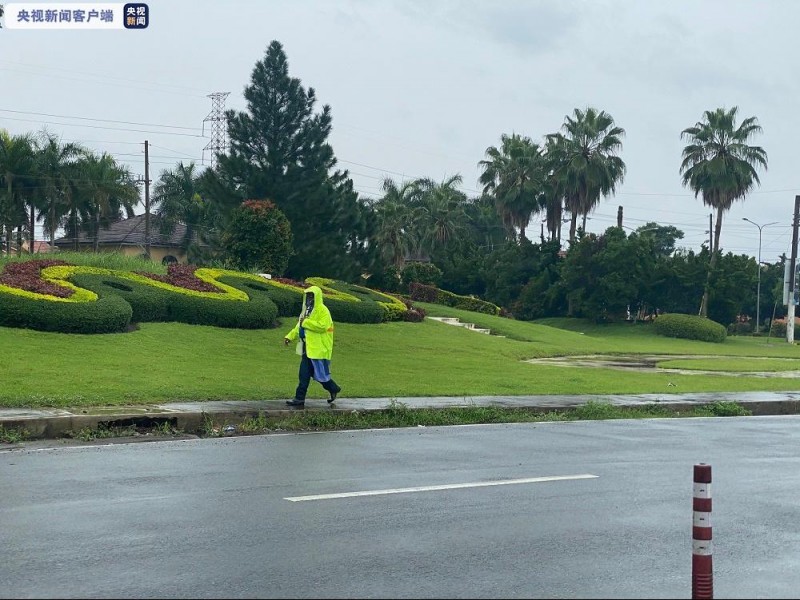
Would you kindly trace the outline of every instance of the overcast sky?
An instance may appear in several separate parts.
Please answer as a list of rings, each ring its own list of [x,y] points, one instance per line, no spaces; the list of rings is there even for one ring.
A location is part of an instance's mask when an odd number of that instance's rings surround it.
[[[608,112],[626,132],[621,155],[629,170],[616,195],[602,200],[586,226],[597,233],[616,223],[617,206],[623,206],[624,224],[633,229],[651,220],[686,232],[680,245],[697,250],[707,238],[710,209],[681,184],[679,169],[683,129],[697,123],[705,110],[738,105],[741,118],[756,116],[764,131],[753,142],[768,151],[769,167],[757,189],[725,215],[721,243],[724,251],[758,255],[758,228],[742,220],[745,216],[763,227],[762,260],[772,262],[791,251],[791,226],[795,194],[800,194],[800,163],[795,153],[800,138],[797,24],[800,20],[800,1],[558,0],[265,0],[255,1],[157,0],[149,2],[152,22],[147,30],[87,31],[0,31],[0,126],[14,133],[47,130],[100,151],[108,151],[138,174],[144,173],[143,140],[150,140],[152,178],[181,159],[201,159],[207,140],[199,136],[212,105],[207,93],[228,92],[226,108],[244,109],[243,89],[271,40],[281,41],[288,56],[290,74],[316,90],[319,103],[331,105],[334,126],[330,140],[341,167],[349,169],[359,193],[377,197],[382,177],[441,179],[461,173],[467,194],[478,194],[478,162],[502,134],[521,133],[541,142],[543,135],[557,131],[574,108],[592,106]],[[541,219],[535,216],[528,233],[537,238]]]

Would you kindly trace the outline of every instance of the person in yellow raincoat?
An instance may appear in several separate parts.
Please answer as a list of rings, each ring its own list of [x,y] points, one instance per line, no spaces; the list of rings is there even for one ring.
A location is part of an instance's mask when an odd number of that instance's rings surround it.
[[[329,394],[328,404],[333,403],[341,389],[331,377],[330,368],[333,346],[333,338],[334,324],[329,310],[323,303],[322,290],[317,286],[311,286],[305,290],[303,306],[297,324],[285,335],[284,344],[288,345],[293,341],[298,340],[297,352],[301,355],[299,370],[299,381],[293,400],[287,400],[286,404],[295,407],[303,407],[311,378],[319,382]]]

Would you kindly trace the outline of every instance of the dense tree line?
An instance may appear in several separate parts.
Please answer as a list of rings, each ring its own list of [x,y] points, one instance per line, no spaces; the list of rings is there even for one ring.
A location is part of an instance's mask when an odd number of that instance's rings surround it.
[[[754,116],[737,123],[738,108],[706,111],[699,122],[680,133],[687,142],[678,168],[683,184],[718,212],[712,245],[697,253],[676,247],[683,234],[674,227],[651,222],[631,233],[615,226],[598,235],[585,233],[587,216],[623,183],[627,167],[620,156],[625,132],[607,112],[591,107],[573,110],[555,132],[544,134],[539,142],[522,134],[500,135],[500,144],[489,146],[479,165],[481,193],[473,198],[463,192],[460,174],[446,179],[383,180],[381,197],[365,198],[356,193],[347,171],[339,167],[329,140],[333,118],[329,105],[317,109],[316,93],[289,74],[288,60],[280,43],[274,40],[254,67],[245,93],[246,110],[227,112],[229,150],[217,156],[216,167],[201,170],[192,162],[161,172],[151,200],[163,232],[185,223],[184,247],[193,263],[226,262],[239,268],[264,269],[298,279],[313,275],[360,281],[390,291],[403,291],[411,280],[433,283],[456,293],[477,295],[500,305],[518,319],[565,315],[607,320],[649,315],[657,310],[706,315],[727,325],[743,314],[754,314],[757,266],[753,258],[722,253],[719,242],[724,213],[759,183],[758,169],[768,166],[765,150],[748,142],[761,131]],[[2,132],[0,136],[0,221],[7,250],[15,234],[20,243],[40,221],[51,238],[59,228],[70,237],[83,230],[96,238],[100,228],[132,211],[140,199],[131,174],[105,154],[101,156],[48,135],[15,137]],[[780,291],[783,263],[762,270],[762,306],[772,306]],[[526,229],[535,217],[544,223],[538,240],[527,239]],[[244,203],[256,201],[262,209],[242,213]],[[282,256],[267,256],[258,248],[268,245]],[[281,223],[279,237],[268,235],[272,223]]]

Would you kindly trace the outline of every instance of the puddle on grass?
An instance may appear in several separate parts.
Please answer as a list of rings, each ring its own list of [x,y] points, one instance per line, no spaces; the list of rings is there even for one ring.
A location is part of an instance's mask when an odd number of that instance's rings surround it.
[[[708,355],[585,355],[581,356],[555,357],[530,359],[523,362],[533,364],[540,364],[554,366],[574,367],[607,368],[632,371],[656,373],[673,373],[693,375],[715,375],[747,377],[786,378],[800,378],[800,370],[772,371],[735,371],[701,370],[657,367],[657,363],[668,360],[709,360]],[[761,360],[761,357],[742,357],[742,360],[753,361]]]

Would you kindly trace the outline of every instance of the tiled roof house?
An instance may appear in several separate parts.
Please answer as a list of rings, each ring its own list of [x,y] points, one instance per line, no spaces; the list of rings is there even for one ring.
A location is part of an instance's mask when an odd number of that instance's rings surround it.
[[[113,223],[107,229],[101,227],[98,237],[98,250],[106,252],[120,252],[125,255],[132,256],[138,256],[144,254],[146,245],[145,230],[145,214]],[[184,224],[178,223],[171,235],[165,235],[160,232],[160,219],[155,215],[150,214],[150,255],[152,260],[167,263],[172,262],[187,263],[186,253],[180,248],[187,228]],[[82,231],[78,237],[78,246],[80,250],[92,250],[94,243],[94,237]],[[75,246],[72,238],[63,237],[55,240],[56,247],[62,250],[70,250]]]

